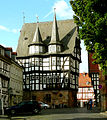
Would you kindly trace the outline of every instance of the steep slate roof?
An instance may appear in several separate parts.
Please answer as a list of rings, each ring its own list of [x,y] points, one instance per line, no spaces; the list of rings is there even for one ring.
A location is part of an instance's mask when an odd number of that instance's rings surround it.
[[[59,39],[63,46],[63,51],[59,54],[72,54],[75,46],[75,40],[77,36],[77,27],[73,20],[69,19],[71,20],[63,20],[57,21],[59,35]],[[18,43],[17,50],[17,56],[20,57],[25,56],[29,56],[29,49],[28,45],[32,43],[34,37],[35,31],[37,24],[38,23],[25,23],[22,28],[21,31],[21,32]],[[40,32],[41,34],[42,40],[44,43],[44,44],[48,46],[51,40],[52,30],[52,26],[53,22],[40,22],[39,25]],[[48,52],[47,52],[43,54],[48,54]]]
[[[34,45],[38,44],[41,45],[39,44],[43,44],[42,41],[42,40],[39,28],[39,23],[37,22],[36,30],[34,36],[33,41],[28,45],[36,44]]]

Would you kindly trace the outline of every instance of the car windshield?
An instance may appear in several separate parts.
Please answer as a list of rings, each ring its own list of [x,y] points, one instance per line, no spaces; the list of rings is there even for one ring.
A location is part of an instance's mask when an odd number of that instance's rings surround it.
[[[25,104],[25,102],[21,102],[16,105],[21,106]]]

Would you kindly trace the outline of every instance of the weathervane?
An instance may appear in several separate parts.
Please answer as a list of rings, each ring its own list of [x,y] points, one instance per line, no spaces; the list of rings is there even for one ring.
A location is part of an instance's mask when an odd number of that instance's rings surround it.
[[[54,8],[54,13],[56,13],[56,8]]]

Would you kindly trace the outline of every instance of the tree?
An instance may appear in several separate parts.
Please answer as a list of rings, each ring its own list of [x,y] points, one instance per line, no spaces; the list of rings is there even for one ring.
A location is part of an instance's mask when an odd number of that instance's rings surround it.
[[[86,46],[87,51],[93,53],[91,52],[95,53],[93,55],[94,63],[95,63],[99,64],[102,70],[107,70],[107,4],[106,0],[72,0],[70,1],[73,11],[75,12],[74,19],[75,23],[79,26],[79,35],[80,39],[84,40],[84,42]]]

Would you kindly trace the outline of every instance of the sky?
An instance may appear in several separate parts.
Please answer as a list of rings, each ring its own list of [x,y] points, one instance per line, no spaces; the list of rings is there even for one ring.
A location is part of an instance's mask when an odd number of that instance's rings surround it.
[[[24,23],[32,23],[37,21],[37,16],[39,16],[39,22],[53,21],[53,11],[55,7],[56,9],[56,14],[57,20],[60,20],[73,19],[73,15],[74,13],[71,6],[69,2],[69,0],[0,0],[0,44],[4,46],[5,47],[12,47],[13,51],[17,51],[16,50],[18,44],[18,40],[20,35],[20,31]],[[82,50],[81,54],[82,52],[81,58],[82,56],[82,62],[80,65],[80,72],[88,72],[88,64],[87,53],[85,49],[83,41],[81,43]]]

